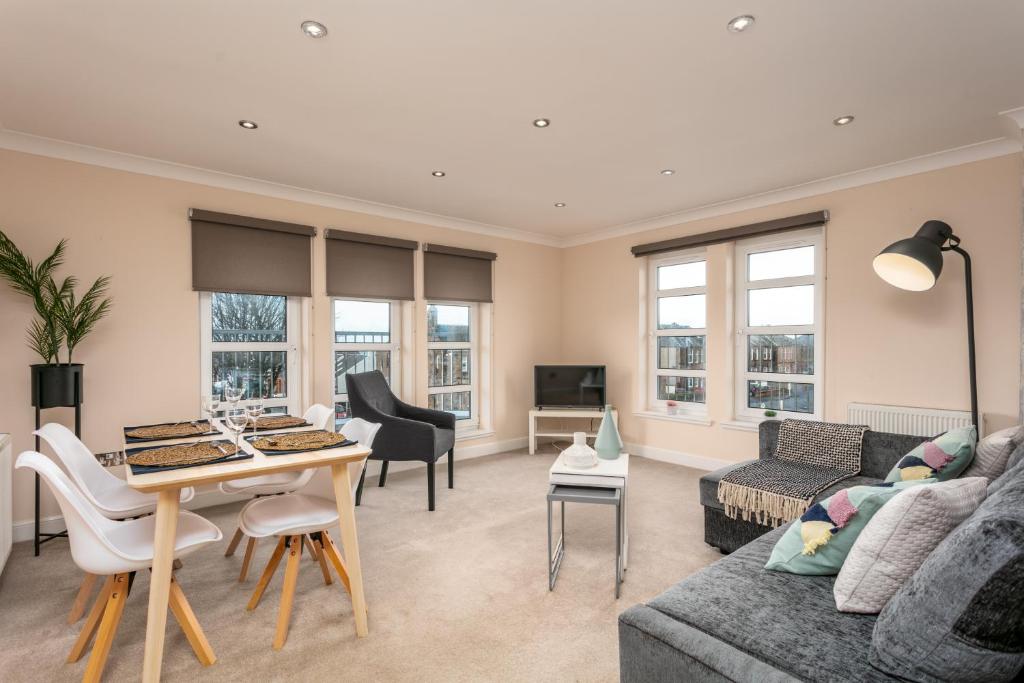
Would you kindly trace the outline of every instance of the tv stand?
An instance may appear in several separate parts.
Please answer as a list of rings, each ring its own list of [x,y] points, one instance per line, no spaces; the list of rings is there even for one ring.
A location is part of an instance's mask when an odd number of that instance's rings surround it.
[[[529,411],[529,453],[535,455],[538,437],[558,438],[571,440],[575,431],[585,431],[589,439],[596,437],[597,432],[586,429],[579,429],[571,431],[554,431],[538,426],[538,419],[549,418],[576,419],[585,419],[589,420],[602,419],[606,412],[603,408],[591,409],[575,409],[535,408]],[[617,427],[617,412],[614,408],[609,411]]]

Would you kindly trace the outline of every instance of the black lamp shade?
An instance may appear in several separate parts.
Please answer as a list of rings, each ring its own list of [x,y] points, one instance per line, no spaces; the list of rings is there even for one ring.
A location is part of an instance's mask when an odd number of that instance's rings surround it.
[[[884,249],[873,261],[873,267],[876,273],[887,282],[902,289],[913,291],[923,291],[931,288],[941,274],[943,262],[941,247],[952,234],[952,229],[948,224],[934,219],[925,223],[913,237],[897,241]]]

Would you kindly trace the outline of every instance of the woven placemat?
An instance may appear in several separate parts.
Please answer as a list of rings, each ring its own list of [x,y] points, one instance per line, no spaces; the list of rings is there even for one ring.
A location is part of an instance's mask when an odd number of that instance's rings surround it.
[[[269,415],[258,418],[256,422],[256,429],[261,430],[290,428],[291,427],[303,426],[308,424],[304,418],[287,415]]]
[[[298,432],[260,437],[249,441],[261,451],[292,451],[322,449],[348,441],[344,435],[320,430],[314,431]]]
[[[225,442],[203,442],[205,443],[185,444],[149,449],[129,455],[127,459],[128,464],[147,467],[169,467],[200,464],[229,457],[236,454],[237,450],[233,444]]]
[[[172,423],[146,426],[134,428],[125,432],[126,437],[140,439],[173,438],[183,438],[210,433],[213,429],[209,421],[204,421]]]

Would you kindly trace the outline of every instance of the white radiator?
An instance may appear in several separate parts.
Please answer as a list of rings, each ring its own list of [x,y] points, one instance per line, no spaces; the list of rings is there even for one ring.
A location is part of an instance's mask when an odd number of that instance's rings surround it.
[[[967,411],[959,411],[871,404],[849,403],[847,421],[852,424],[867,424],[871,430],[920,436],[934,436],[952,429],[972,425],[971,413]]]

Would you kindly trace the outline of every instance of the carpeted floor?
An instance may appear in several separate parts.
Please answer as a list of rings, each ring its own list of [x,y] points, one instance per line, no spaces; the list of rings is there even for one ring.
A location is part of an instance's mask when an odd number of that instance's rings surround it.
[[[553,452],[532,457],[520,451],[457,462],[455,491],[444,488],[443,462],[439,468],[437,512],[427,513],[423,469],[391,474],[386,488],[368,487],[357,515],[369,613],[370,636],[356,640],[349,599],[340,585],[324,586],[317,566],[306,557],[301,568],[289,639],[282,651],[271,650],[283,571],[280,567],[262,603],[253,613],[244,607],[271,550],[271,541],[260,545],[247,583],[236,583],[242,555],[224,559],[223,550],[234,529],[238,503],[201,511],[224,530],[225,541],[189,556],[178,576],[219,660],[205,669],[198,664],[173,617],[169,617],[163,669],[167,681],[371,680],[376,681],[614,681],[618,679],[617,615],[627,607],[651,597],[720,556],[702,542],[702,515],[698,500],[699,471],[635,457],[631,461],[630,500],[630,562],[620,600],[613,593],[614,512],[609,506],[567,506],[567,550],[555,592],[548,592],[545,568],[547,470],[554,458]],[[86,663],[64,664],[78,631],[64,622],[80,580],[64,539],[47,543],[40,558],[32,558],[31,543],[17,544],[0,581],[0,682],[80,680]],[[138,680],[141,670],[149,577],[139,574],[107,663],[106,681]]]

